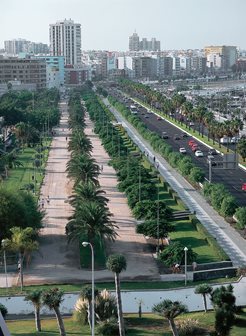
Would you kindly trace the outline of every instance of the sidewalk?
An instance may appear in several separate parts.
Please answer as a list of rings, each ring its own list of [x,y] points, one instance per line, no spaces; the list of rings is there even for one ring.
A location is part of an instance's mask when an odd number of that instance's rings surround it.
[[[216,239],[218,243],[225,251],[229,256],[235,267],[236,266],[242,266],[246,265],[246,247],[245,240],[207,203],[198,191],[197,191],[173,168],[157,153],[151,147],[138,133],[121,115],[118,111],[111,106],[111,111],[115,116],[118,122],[121,122],[128,134],[137,145],[141,151],[148,155],[148,159],[152,164],[154,163],[153,158],[155,156],[155,163],[159,162],[159,171],[162,176],[179,195],[182,200],[191,211],[192,212],[196,211],[196,216],[206,228],[212,236]],[[103,99],[106,105],[110,105],[107,99]]]

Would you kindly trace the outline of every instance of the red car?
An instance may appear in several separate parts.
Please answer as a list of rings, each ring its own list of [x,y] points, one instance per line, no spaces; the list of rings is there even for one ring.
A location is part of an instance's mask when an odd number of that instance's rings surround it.
[[[191,147],[191,148],[193,152],[198,151],[196,150],[200,150],[200,147],[196,144]]]
[[[195,140],[190,140],[188,143],[188,144],[191,148],[195,143]]]
[[[243,183],[242,188],[243,191],[246,191],[246,183]]]

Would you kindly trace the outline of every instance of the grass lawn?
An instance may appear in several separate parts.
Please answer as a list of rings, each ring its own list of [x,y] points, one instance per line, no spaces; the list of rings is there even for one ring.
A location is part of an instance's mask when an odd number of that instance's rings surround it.
[[[127,328],[127,335],[146,336],[156,335],[163,336],[171,336],[172,334],[169,327],[168,322],[161,317],[151,314],[143,314],[142,318],[138,318],[137,314],[125,314],[125,320]],[[22,321],[23,320],[15,321],[7,321],[8,327],[12,335],[23,335],[30,336],[34,335],[47,336],[55,336],[59,334],[55,318],[48,320],[42,320],[42,332],[38,333],[35,330],[34,320]],[[184,314],[177,318],[176,321],[183,320],[188,318],[197,320],[199,322],[199,326],[209,331],[213,331],[214,321],[214,312],[211,311],[207,313],[201,312]],[[68,335],[82,335],[87,336],[91,335],[88,326],[80,326],[70,317],[68,318],[64,318],[65,326]],[[230,336],[245,336],[246,320],[246,309],[240,315],[239,314],[231,331]]]
[[[121,290],[155,290],[162,289],[160,290],[179,288],[184,287],[184,281],[151,281],[149,282],[146,281],[142,282],[121,282]],[[62,290],[67,293],[74,292],[79,292],[83,286],[87,284],[92,284],[89,282],[82,282],[78,284],[52,284],[36,285],[26,286],[23,288],[23,292],[21,292],[19,287],[11,287],[8,291],[8,295],[23,295],[31,291],[38,289],[44,290],[55,287],[59,287]],[[230,282],[231,283],[238,280],[238,278],[220,278],[218,279],[206,280],[206,283],[215,284],[222,284]],[[95,285],[99,290],[107,289],[110,290],[115,290],[115,286],[114,282],[96,282]],[[189,281],[187,283],[188,286],[195,286],[201,283],[204,283],[204,280],[200,281],[195,282]],[[6,288],[0,288],[0,296],[6,296]]]

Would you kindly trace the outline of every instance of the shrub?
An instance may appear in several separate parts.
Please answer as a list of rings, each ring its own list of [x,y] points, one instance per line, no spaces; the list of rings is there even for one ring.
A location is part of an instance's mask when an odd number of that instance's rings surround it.
[[[192,168],[190,172],[189,177],[190,178],[192,182],[200,183],[204,181],[205,174],[204,173],[200,168],[196,167]]]
[[[111,318],[113,319],[106,320],[108,321],[101,322],[97,328],[97,331],[99,335],[117,336],[119,335],[119,327],[117,321],[118,320]]]
[[[240,208],[236,209],[235,216],[238,222],[237,223],[238,228],[243,229],[246,227],[246,207],[238,207]]]
[[[6,307],[2,304],[0,302],[0,310],[2,314],[3,318],[5,318],[8,313],[8,311]]]
[[[198,320],[196,320],[188,318],[188,319],[177,321],[177,327],[179,334],[179,336],[190,336],[195,335],[193,336],[201,335],[205,333],[205,330],[199,327],[199,323]]]
[[[224,217],[228,217],[233,216],[234,212],[235,214],[236,207],[237,207],[235,202],[235,198],[231,196],[227,196],[223,199],[219,213]]]

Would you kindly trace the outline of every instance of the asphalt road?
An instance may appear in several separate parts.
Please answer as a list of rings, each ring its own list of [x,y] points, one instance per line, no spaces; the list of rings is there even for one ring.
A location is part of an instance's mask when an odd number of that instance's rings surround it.
[[[174,139],[174,135],[181,135],[182,131],[173,125],[163,119],[158,120],[156,115],[153,113],[147,113],[147,108],[137,106],[139,119],[141,119],[151,131],[154,131],[160,135],[164,132],[167,132],[169,139],[162,140],[171,145],[174,150],[179,151],[179,148],[184,147],[188,153],[185,155],[189,155],[194,163],[204,171],[207,179],[209,178],[209,166],[207,162],[207,157],[209,148],[204,145],[195,139],[195,141],[199,146],[201,150],[204,154],[204,157],[200,158],[196,157],[187,143],[193,138],[190,136],[184,139],[176,140]],[[246,192],[241,190],[242,184],[246,182],[246,172],[239,168],[235,169],[218,169],[218,167],[212,167],[212,183],[220,183],[224,184],[227,189],[235,198],[238,206],[246,206]],[[214,160],[222,161],[222,155],[216,155]],[[131,104],[136,105],[134,101],[126,103],[121,99],[121,103],[122,102],[129,106]],[[120,99],[119,92],[116,98]],[[187,129],[187,132],[193,132]]]

